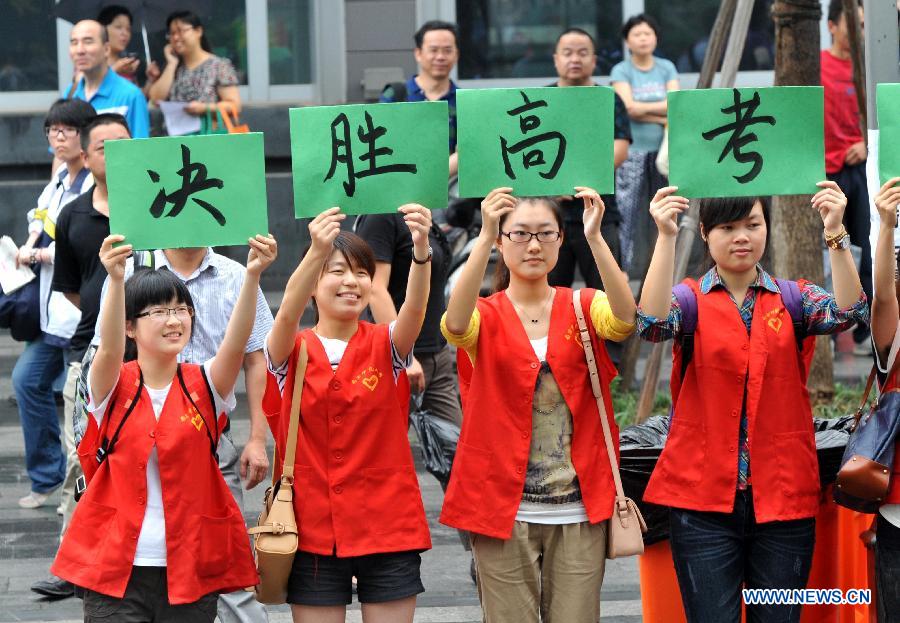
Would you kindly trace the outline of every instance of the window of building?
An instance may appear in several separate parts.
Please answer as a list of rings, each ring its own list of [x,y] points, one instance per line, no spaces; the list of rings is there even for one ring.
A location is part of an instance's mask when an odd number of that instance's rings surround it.
[[[577,27],[589,32],[597,42],[597,75],[607,75],[614,64],[622,60],[622,47],[619,32],[622,21],[621,3],[590,0],[456,0],[456,14],[460,32],[459,78],[464,79],[546,77],[556,76],[552,57],[557,37],[566,28]]]
[[[311,13],[310,0],[269,0],[268,5],[269,68],[271,85],[307,84],[312,82],[311,53]]]
[[[0,92],[12,92],[57,90],[59,85],[57,59],[56,19],[50,15],[54,0],[0,0],[0,47]]]
[[[680,73],[691,73],[700,71],[711,31],[720,5],[720,0],[693,0],[689,2],[672,2],[668,0],[645,0],[645,13],[653,16],[661,26],[657,54],[672,61]],[[774,26],[771,16],[772,0],[766,0],[755,2],[744,50],[739,68],[741,71],[770,70],[774,69]]]
[[[214,55],[230,59],[237,73],[240,85],[247,85],[247,39],[246,0],[218,0],[213,4],[210,16],[200,15],[206,37]],[[149,35],[151,55],[161,67],[165,65],[163,49],[167,42],[165,32],[157,32]],[[140,33],[135,31],[129,49],[140,45]]]

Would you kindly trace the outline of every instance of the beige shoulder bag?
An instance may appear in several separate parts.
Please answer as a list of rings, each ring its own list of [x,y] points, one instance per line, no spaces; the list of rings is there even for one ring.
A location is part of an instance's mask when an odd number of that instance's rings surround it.
[[[590,374],[591,387],[596,400],[600,416],[607,452],[610,460],[616,493],[615,503],[607,535],[607,558],[612,559],[644,553],[643,534],[648,529],[638,508],[634,501],[625,496],[617,463],[615,447],[612,438],[605,405],[602,397],[597,366],[589,331],[585,319],[580,297],[580,290],[573,290],[573,302],[582,344]]]
[[[261,581],[254,589],[256,599],[265,604],[282,604],[286,602],[288,582],[298,544],[298,528],[294,512],[293,499],[294,464],[299,424],[299,415],[304,377],[308,361],[307,344],[302,340],[295,371],[290,413],[290,420],[282,471],[280,480],[276,482],[273,475],[273,486],[266,491],[263,510],[259,517],[257,526],[249,529],[248,533],[255,536],[255,553],[257,570]]]

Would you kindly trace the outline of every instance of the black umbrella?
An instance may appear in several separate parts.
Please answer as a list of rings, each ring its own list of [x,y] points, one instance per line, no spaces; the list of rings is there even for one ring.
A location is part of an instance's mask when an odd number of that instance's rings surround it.
[[[185,0],[60,0],[53,9],[53,14],[57,17],[73,23],[86,19],[95,19],[103,7],[112,4],[117,4],[125,7],[132,12],[135,22],[135,28],[140,24],[146,60],[150,61],[149,43],[147,33],[164,30],[166,25],[166,19],[172,12],[189,9],[202,18],[210,16],[212,4],[211,0],[190,0],[187,7]]]

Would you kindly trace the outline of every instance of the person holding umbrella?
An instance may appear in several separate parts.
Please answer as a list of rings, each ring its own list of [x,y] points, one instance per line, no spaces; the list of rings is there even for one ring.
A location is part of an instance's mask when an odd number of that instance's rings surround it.
[[[129,55],[125,54],[132,37],[133,16],[130,10],[125,6],[114,4],[104,6],[98,14],[97,21],[106,28],[109,42],[109,51],[107,59],[110,66],[116,73],[137,85],[137,71],[140,65],[140,59],[135,54]],[[148,58],[145,72],[147,80],[142,90],[146,97],[150,87],[158,78],[161,72],[156,62]]]

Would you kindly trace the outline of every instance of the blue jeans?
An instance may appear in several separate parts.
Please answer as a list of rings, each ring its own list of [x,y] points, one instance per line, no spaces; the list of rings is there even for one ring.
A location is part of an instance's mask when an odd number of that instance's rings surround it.
[[[672,554],[687,621],[691,623],[739,623],[741,619],[742,588],[770,588],[801,589],[806,587],[811,565],[815,540],[815,522],[814,518],[758,524],[755,519],[751,490],[737,490],[734,509],[731,513],[700,512],[672,508],[670,515],[670,537]],[[800,620],[800,605],[753,605],[746,608],[747,623],[794,623]]]
[[[61,446],[59,421],[53,391],[53,383],[64,368],[64,351],[57,347],[46,344],[43,335],[34,341],[28,343],[16,363],[12,373],[12,377],[25,444],[26,467],[32,490],[37,493],[45,493],[58,487],[64,479],[66,460]]]

